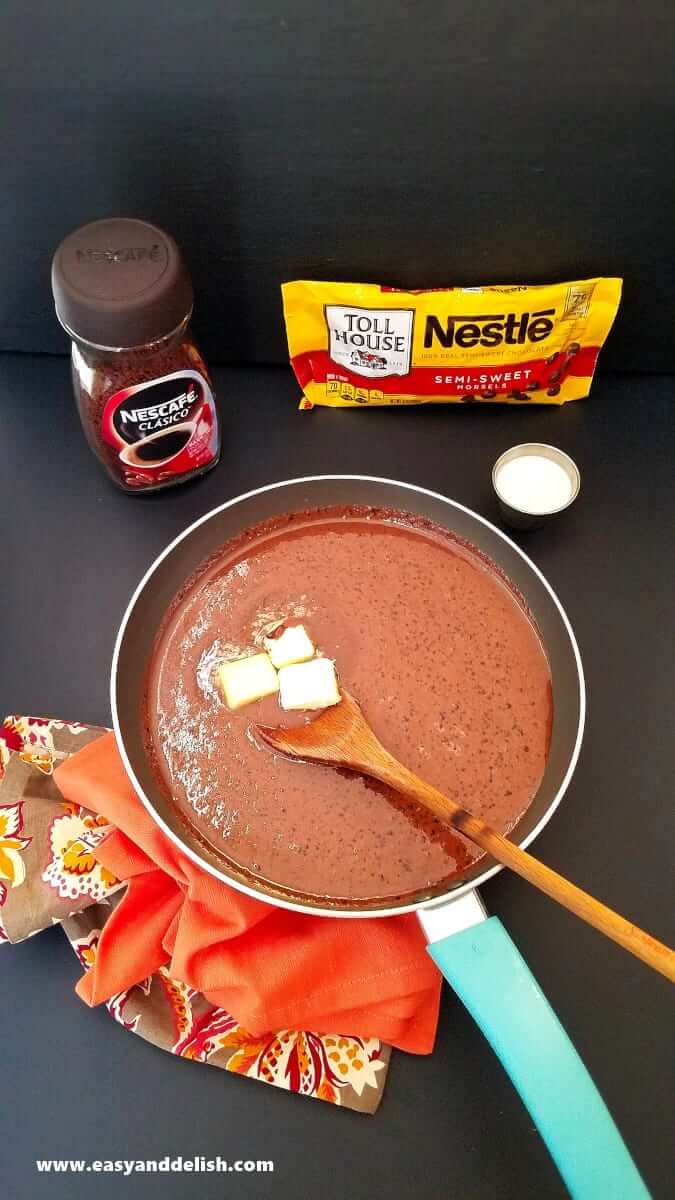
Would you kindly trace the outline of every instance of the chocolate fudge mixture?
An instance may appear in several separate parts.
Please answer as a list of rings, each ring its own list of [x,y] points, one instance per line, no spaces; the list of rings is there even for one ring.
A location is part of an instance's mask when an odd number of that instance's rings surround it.
[[[552,718],[550,671],[538,633],[512,586],[479,551],[425,520],[384,509],[331,509],[283,516],[247,532],[215,553],[178,595],[160,631],[149,668],[145,714],[146,744],[161,785],[190,825],[223,857],[259,878],[308,897],[355,902],[412,896],[450,879],[481,853],[419,806],[357,774],[286,760],[257,743],[252,725],[296,724],[318,714],[284,713],[274,696],[233,712],[226,707],[214,678],[219,662],[251,651],[275,622],[303,623],[320,651],[336,661],[340,682],[358,699],[378,738],[407,766],[506,832],[533,800],[544,771]]]

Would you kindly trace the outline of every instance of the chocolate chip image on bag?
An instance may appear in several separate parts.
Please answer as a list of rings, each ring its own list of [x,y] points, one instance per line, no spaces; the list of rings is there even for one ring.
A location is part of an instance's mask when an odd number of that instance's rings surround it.
[[[371,284],[295,281],[281,285],[291,364],[303,392],[300,408],[435,403],[561,403],[588,396],[598,355],[614,321],[621,295],[621,278],[599,278],[547,285],[514,285],[405,291]]]

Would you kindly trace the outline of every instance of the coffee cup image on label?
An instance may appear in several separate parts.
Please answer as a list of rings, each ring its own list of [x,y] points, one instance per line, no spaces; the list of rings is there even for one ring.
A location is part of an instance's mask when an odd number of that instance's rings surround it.
[[[195,422],[184,422],[151,434],[147,437],[120,450],[119,457],[126,465],[139,467],[164,466],[186,447],[195,430]]]
[[[383,378],[389,376],[404,376],[408,374],[411,362],[414,313],[412,309],[370,309],[353,306],[326,305],[324,309],[329,338],[329,355],[334,363],[356,374],[370,378]]]

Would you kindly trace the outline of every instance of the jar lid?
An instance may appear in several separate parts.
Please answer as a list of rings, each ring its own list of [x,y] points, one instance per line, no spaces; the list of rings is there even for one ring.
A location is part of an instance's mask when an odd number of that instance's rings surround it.
[[[124,218],[108,218],[80,227],[65,238],[56,251],[52,265],[52,286],[58,319],[69,334],[99,346],[121,348],[140,346],[168,335],[190,314],[193,301],[192,285],[180,251],[173,238],[154,225],[140,220]]]

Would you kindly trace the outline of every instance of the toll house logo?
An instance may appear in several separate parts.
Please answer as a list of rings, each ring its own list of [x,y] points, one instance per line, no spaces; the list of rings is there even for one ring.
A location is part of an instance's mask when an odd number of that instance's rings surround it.
[[[350,372],[369,378],[382,378],[388,376],[403,376],[409,373],[412,353],[413,309],[370,309],[332,305],[325,305],[325,315],[329,336],[329,355],[335,364],[347,368]]]
[[[353,351],[350,360],[353,366],[361,366],[368,367],[375,371],[386,371],[387,365],[387,359],[383,356],[377,355],[370,352],[357,349]]]

